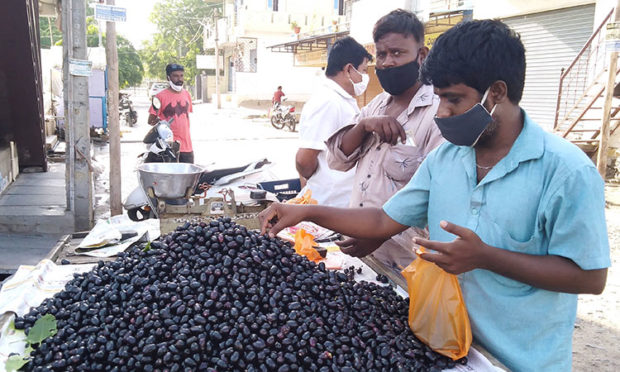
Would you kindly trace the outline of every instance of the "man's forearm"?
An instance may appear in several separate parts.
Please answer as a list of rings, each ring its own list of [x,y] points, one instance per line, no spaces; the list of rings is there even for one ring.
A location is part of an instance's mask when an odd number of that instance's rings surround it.
[[[346,156],[350,156],[355,150],[361,146],[365,138],[368,133],[365,132],[363,124],[358,123],[345,132],[341,139],[340,149]]]
[[[318,160],[315,159],[313,162],[300,162],[298,159],[296,162],[296,168],[300,175],[306,179],[306,180],[310,178],[316,171],[318,167]]]
[[[354,238],[363,239],[387,239],[409,228],[392,220],[381,208],[340,208],[312,205],[302,207],[306,208],[305,212],[306,220],[316,223],[326,228]]]
[[[489,270],[504,276],[535,287],[555,292],[600,294],[604,288],[606,280],[607,269],[593,270],[583,270],[570,259],[558,256],[550,255],[543,256],[526,254],[488,246],[481,268]]]

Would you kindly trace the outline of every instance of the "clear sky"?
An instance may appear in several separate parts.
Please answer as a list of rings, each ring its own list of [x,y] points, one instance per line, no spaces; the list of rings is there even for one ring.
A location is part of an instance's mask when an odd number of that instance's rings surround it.
[[[116,26],[117,32],[130,40],[136,49],[142,49],[142,41],[149,40],[156,31],[156,27],[149,20],[154,4],[158,2],[157,0],[116,0],[114,5],[127,8],[127,22],[118,22]]]

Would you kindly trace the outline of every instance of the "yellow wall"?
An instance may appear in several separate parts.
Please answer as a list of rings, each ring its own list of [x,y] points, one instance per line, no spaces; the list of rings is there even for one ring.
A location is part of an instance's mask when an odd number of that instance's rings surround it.
[[[521,15],[541,12],[595,3],[597,1],[591,0],[504,0],[473,0],[473,15],[474,19],[504,18]]]

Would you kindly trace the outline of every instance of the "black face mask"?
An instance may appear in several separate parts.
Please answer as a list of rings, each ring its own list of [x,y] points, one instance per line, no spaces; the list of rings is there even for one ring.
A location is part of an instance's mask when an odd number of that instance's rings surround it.
[[[400,66],[382,69],[376,69],[375,71],[381,85],[385,91],[392,95],[397,96],[403,93],[414,85],[418,81],[419,71],[419,65],[416,59],[406,64]]]

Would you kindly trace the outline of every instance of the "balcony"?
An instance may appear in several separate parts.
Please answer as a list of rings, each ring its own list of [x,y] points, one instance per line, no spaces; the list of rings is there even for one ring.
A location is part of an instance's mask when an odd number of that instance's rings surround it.
[[[256,36],[262,34],[272,34],[289,35],[293,36],[295,33],[292,25],[297,24],[300,30],[300,34],[305,37],[322,34],[348,30],[345,16],[340,16],[332,14],[312,14],[312,15],[300,13],[274,12],[269,10],[257,11],[243,11],[238,13],[238,20],[234,35],[238,37],[249,36]]]
[[[217,20],[218,34],[218,42],[220,47],[224,47],[229,45],[234,42],[235,38],[231,36],[229,24],[229,18],[221,18]],[[211,49],[215,48],[216,34],[214,25],[210,24],[205,28],[204,42],[203,49]]]

